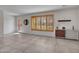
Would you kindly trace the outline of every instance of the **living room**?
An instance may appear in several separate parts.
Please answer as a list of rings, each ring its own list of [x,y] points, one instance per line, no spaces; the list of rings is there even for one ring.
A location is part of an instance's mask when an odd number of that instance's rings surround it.
[[[17,52],[24,53],[70,53],[68,52],[73,53],[78,53],[79,51],[79,23],[78,25],[79,19],[78,21],[79,17],[79,6],[77,5],[0,5],[0,43],[1,41],[0,46],[0,52],[15,53],[19,53]],[[16,44],[13,44],[14,43]]]

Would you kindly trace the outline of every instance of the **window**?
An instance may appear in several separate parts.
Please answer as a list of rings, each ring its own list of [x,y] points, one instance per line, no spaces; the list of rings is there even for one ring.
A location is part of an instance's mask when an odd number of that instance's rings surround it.
[[[53,15],[44,15],[42,16],[32,16],[31,19],[31,30],[46,31],[53,31],[54,29],[54,21],[53,17],[54,19]]]

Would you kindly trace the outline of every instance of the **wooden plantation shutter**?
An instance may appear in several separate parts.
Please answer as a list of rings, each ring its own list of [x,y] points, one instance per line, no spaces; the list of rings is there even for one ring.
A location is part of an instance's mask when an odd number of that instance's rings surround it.
[[[54,29],[54,19],[53,15],[44,15],[42,16],[32,16],[31,19],[31,30],[40,31],[53,31]]]

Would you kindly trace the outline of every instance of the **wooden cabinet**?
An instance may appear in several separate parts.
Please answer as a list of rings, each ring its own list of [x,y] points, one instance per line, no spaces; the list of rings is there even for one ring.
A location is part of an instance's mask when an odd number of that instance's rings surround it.
[[[74,30],[55,30],[55,34],[56,38],[61,38],[70,39],[74,39],[79,40],[79,32]]]
[[[56,30],[55,32],[55,36],[61,38],[65,38],[65,30]]]

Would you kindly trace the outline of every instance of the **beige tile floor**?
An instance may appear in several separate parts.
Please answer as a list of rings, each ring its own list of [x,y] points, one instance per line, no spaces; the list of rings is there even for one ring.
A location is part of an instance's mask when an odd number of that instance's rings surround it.
[[[40,36],[36,35],[24,34],[19,34],[15,35],[11,35],[1,36],[0,39],[0,53],[79,53],[79,41],[70,40],[62,39],[57,39],[52,37]]]

